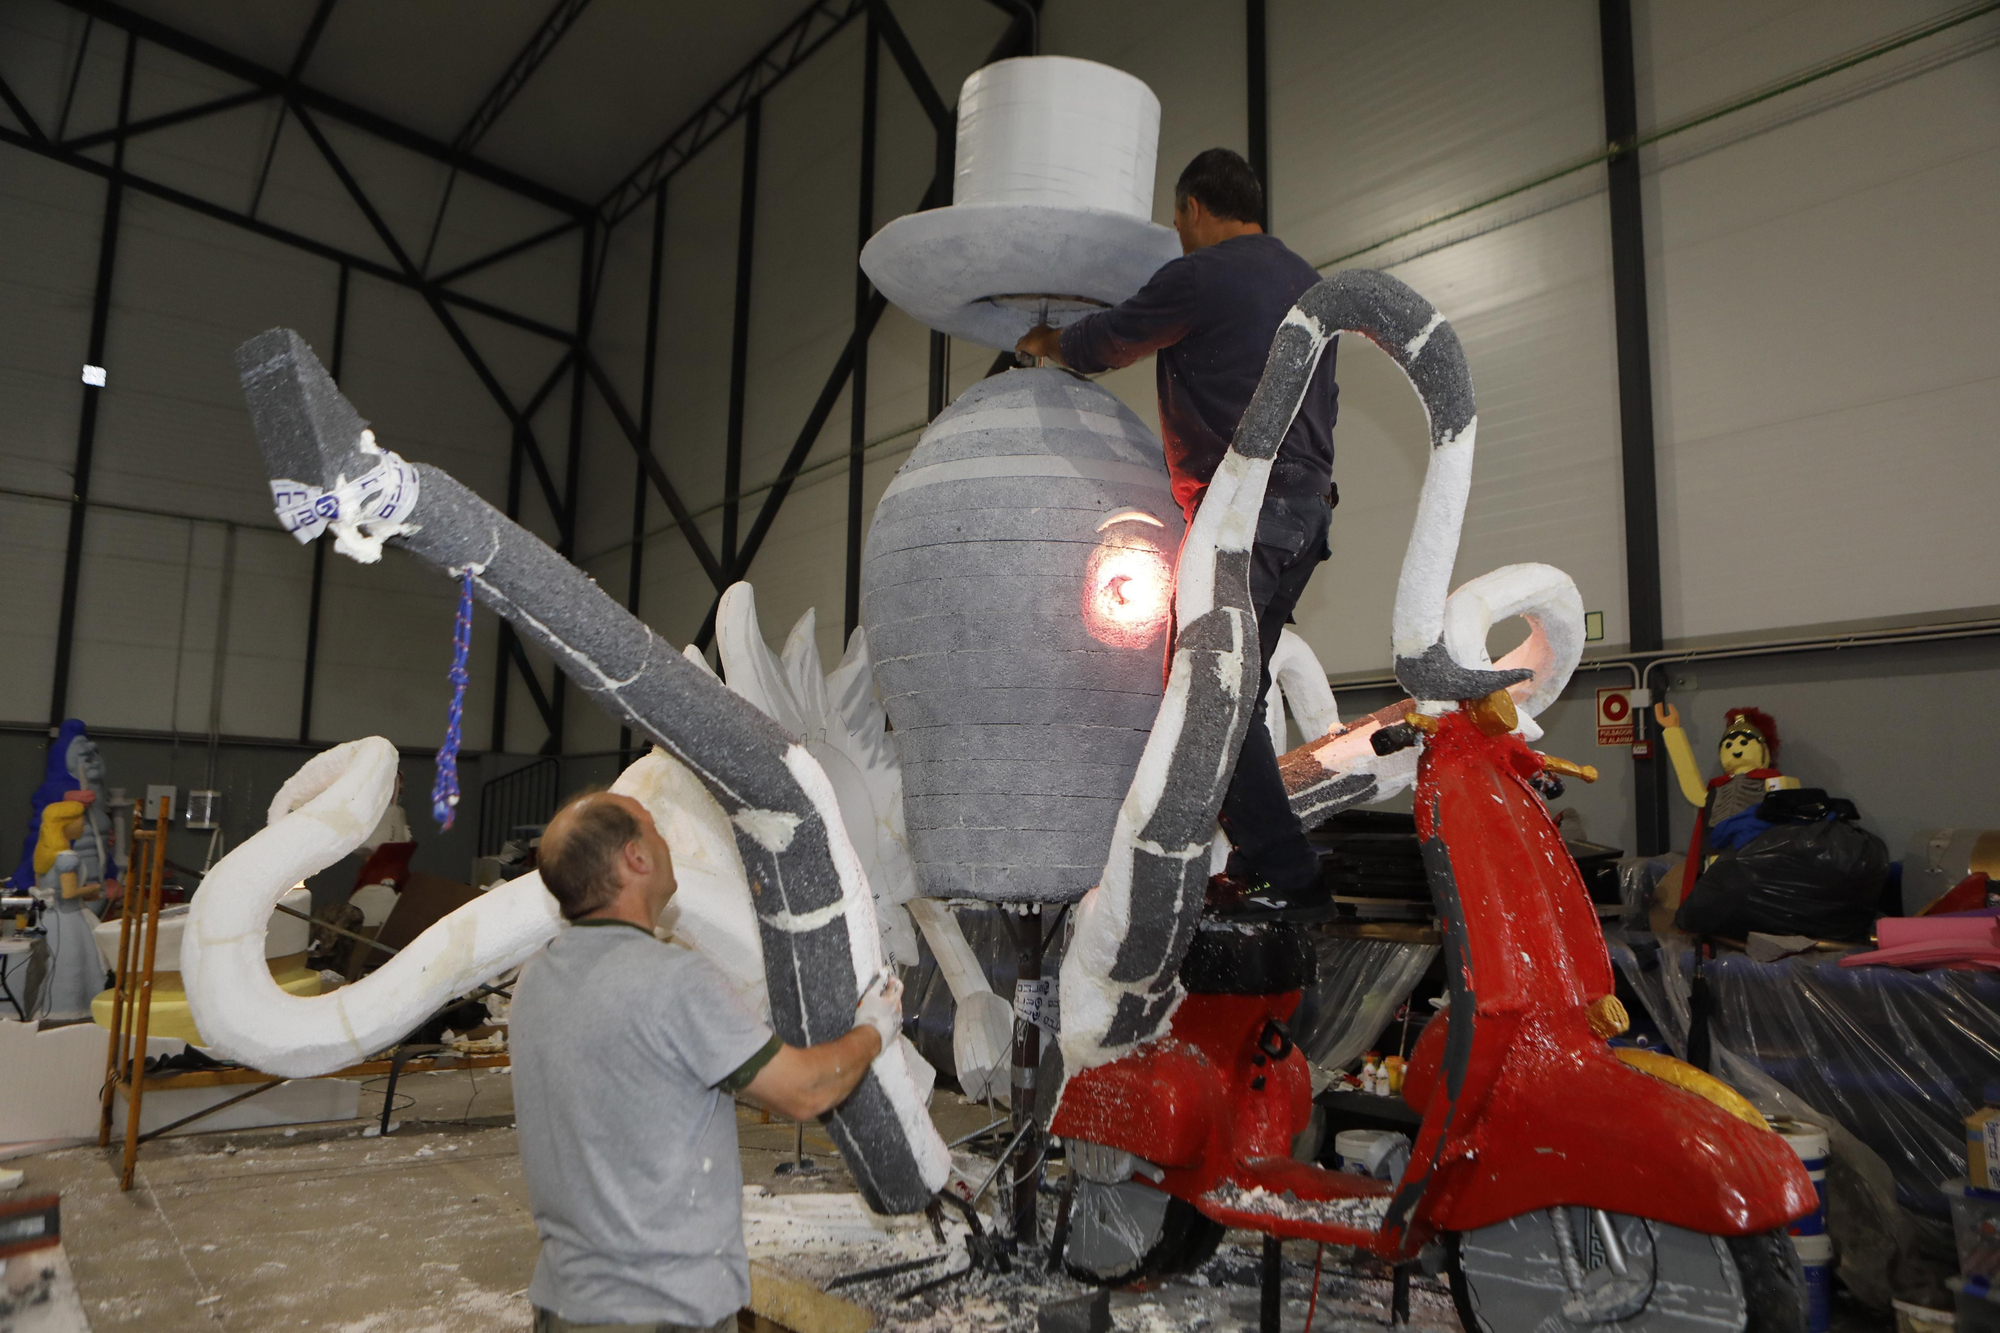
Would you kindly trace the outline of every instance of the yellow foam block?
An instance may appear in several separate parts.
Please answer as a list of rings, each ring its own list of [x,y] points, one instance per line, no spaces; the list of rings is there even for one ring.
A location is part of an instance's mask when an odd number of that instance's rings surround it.
[[[192,1019],[188,1001],[178,973],[156,973],[151,997],[147,1034],[149,1038],[175,1038],[200,1046],[206,1045]],[[300,965],[280,971],[273,970],[273,978],[287,994],[304,997],[319,995],[323,983],[318,972]],[[92,1017],[96,1024],[109,1029],[112,1021],[115,991],[107,989],[96,996],[92,1003]]]

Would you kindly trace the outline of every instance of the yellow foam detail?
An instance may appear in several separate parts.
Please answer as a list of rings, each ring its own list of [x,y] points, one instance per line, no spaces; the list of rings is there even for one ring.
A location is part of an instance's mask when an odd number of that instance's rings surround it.
[[[162,984],[169,975],[178,983],[178,974],[156,974],[150,1005],[147,1032],[148,1038],[175,1038],[199,1046],[206,1045],[192,1019],[185,991],[177,984]],[[302,966],[273,973],[273,978],[287,994],[304,997],[319,995],[322,983],[319,973]],[[92,1018],[96,1024],[107,1029],[111,1027],[115,990],[104,990],[92,1000]]]
[[[1761,1129],[1770,1129],[1769,1124],[1756,1107],[1730,1086],[1711,1075],[1673,1057],[1657,1052],[1626,1047],[1614,1047],[1613,1052],[1623,1062],[1634,1069],[1709,1101],[1729,1113]]]

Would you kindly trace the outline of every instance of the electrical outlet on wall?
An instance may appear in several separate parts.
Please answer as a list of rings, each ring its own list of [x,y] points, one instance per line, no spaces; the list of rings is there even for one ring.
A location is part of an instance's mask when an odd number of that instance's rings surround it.
[[[1585,642],[1598,642],[1604,639],[1604,613],[1600,611],[1587,611],[1585,617]]]

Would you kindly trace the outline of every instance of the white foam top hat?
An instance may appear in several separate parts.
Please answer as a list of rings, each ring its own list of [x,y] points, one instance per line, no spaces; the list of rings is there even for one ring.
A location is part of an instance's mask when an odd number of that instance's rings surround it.
[[[1102,63],[1043,55],[999,61],[973,72],[961,89],[952,205],[901,217],[881,229],[862,250],[860,265],[890,301],[930,328],[985,346],[1006,350],[1043,318],[1056,327],[1133,295],[1158,268],[1181,253],[1176,234],[1151,221],[1160,102],[1143,81]]]

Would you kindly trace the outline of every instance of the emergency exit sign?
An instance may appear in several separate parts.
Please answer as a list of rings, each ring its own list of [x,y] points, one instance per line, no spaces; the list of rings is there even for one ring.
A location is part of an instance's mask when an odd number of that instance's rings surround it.
[[[1626,688],[1606,688],[1597,690],[1597,745],[1607,747],[1632,745],[1636,737],[1632,691]]]

